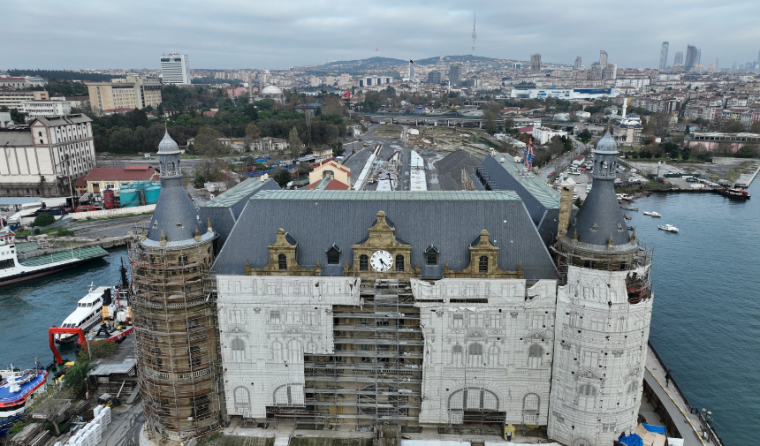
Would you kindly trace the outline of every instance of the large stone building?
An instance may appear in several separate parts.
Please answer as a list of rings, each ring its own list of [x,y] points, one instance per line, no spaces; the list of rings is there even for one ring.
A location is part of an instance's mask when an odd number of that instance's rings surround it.
[[[10,196],[68,196],[72,193],[74,180],[87,173],[96,166],[96,159],[90,118],[82,114],[72,114],[67,116],[41,117],[33,120],[29,125],[0,129],[0,193]]]
[[[134,76],[128,76],[124,79],[115,79],[110,82],[91,82],[87,84],[92,112],[97,114],[110,113],[121,110],[141,109],[149,106],[156,107],[162,102],[161,90],[162,86],[160,82],[142,79]]]
[[[43,100],[49,100],[49,96],[47,91],[19,90],[2,90],[0,93],[0,108],[6,107],[10,110],[16,110],[23,111],[24,103],[28,101]]]
[[[579,211],[572,204],[573,182],[564,183],[561,195],[503,159],[487,157],[472,178],[476,191],[404,192],[311,191],[267,191],[264,187],[228,194],[221,211],[207,214],[220,239],[210,277],[215,285],[214,313],[221,376],[217,415],[225,422],[232,418],[274,421],[290,419],[301,425],[324,430],[373,431],[417,432],[435,439],[438,433],[454,433],[466,428],[492,434],[544,428],[548,437],[571,446],[607,445],[637,424],[652,303],[648,280],[650,256],[628,231],[614,193],[617,147],[609,134],[597,146],[592,191]],[[146,418],[155,431],[177,439],[185,434],[172,419],[146,411]],[[245,207],[230,221],[225,210],[237,198]],[[138,338],[140,350],[152,349],[150,341]],[[155,217],[149,238],[157,242]]]

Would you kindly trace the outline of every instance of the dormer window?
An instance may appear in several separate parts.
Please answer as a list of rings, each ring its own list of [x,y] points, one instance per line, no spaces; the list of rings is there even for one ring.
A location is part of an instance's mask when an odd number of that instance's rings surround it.
[[[432,243],[424,252],[425,252],[426,265],[433,266],[438,265],[439,257],[439,249],[435,247]]]
[[[341,251],[339,247],[334,243],[327,251],[327,263],[330,265],[336,265],[340,263],[340,255]]]

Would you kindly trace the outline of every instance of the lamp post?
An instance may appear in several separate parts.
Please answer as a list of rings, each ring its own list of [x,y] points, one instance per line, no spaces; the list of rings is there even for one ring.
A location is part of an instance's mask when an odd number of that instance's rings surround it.
[[[703,432],[702,439],[708,439],[712,442],[712,432],[713,412],[709,411],[702,407],[701,411],[700,418],[702,422]]]

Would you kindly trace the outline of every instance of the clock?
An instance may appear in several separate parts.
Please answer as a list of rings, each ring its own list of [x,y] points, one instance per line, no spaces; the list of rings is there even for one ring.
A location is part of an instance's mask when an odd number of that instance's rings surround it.
[[[372,254],[370,259],[370,263],[374,270],[378,272],[384,272],[389,271],[393,264],[393,258],[389,252],[381,250],[378,250]]]

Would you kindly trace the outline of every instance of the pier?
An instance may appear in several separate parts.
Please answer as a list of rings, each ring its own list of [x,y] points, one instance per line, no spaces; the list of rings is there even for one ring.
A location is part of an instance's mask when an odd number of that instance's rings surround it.
[[[748,188],[757,176],[760,171],[760,161],[754,161],[752,165],[747,168],[738,178],[735,183],[736,187]]]
[[[722,442],[710,424],[705,419],[698,409],[691,406],[672,377],[668,380],[666,379],[667,369],[650,342],[647,354],[644,381],[644,394],[662,420],[647,420],[648,423],[663,424],[670,430],[676,430],[684,440],[684,446],[723,446]]]

